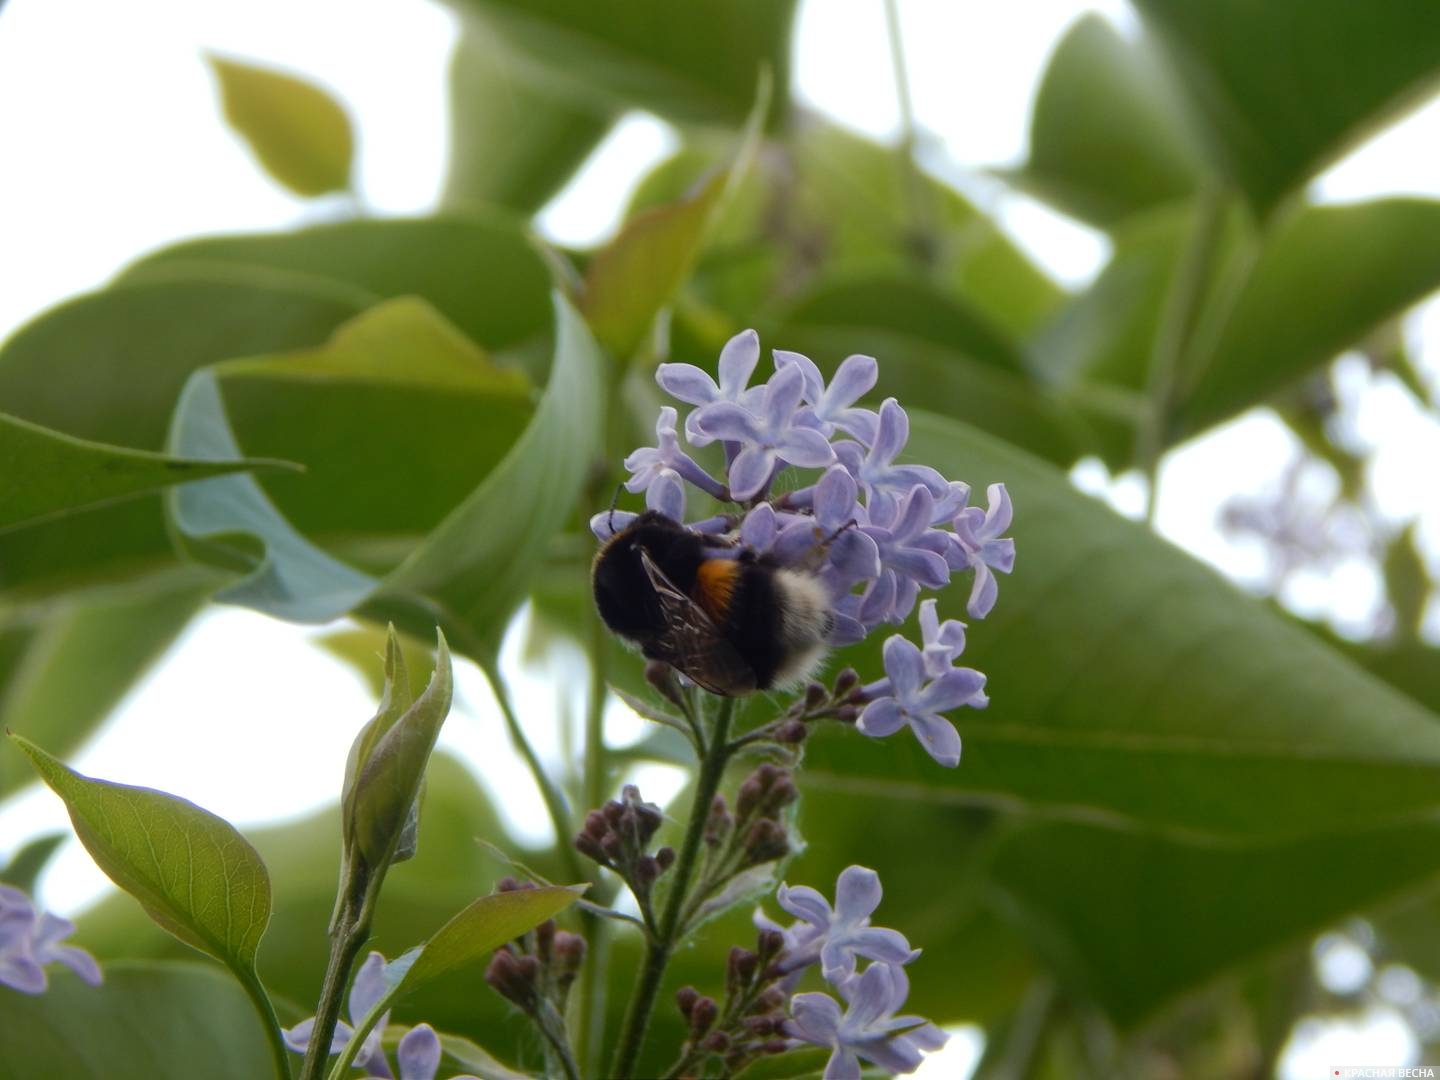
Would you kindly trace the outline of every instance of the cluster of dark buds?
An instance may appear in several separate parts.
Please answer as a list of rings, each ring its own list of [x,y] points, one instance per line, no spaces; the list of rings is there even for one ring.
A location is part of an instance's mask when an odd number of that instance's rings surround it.
[[[791,846],[784,818],[784,811],[798,799],[798,790],[789,769],[768,762],[760,765],[742,782],[735,795],[733,815],[724,795],[717,794],[711,804],[704,830],[704,862],[688,908],[686,920],[708,913],[707,902],[723,893],[724,887],[748,870],[773,863],[789,854]]]
[[[613,800],[587,814],[584,826],[573,840],[575,848],[598,864],[616,873],[632,891],[647,924],[653,926],[652,890],[655,883],[675,862],[675,851],[667,845],[650,854],[649,845],[664,820],[659,806],[644,801],[636,785],[625,785],[620,801]]]
[[[677,991],[676,1000],[689,1029],[680,1060],[671,1068],[670,1077],[702,1073],[707,1059],[720,1059],[723,1075],[734,1075],[761,1057],[783,1053],[794,1046],[786,1035],[788,993],[783,986],[785,978],[780,962],[785,945],[784,933],[768,929],[760,931],[755,951],[734,946],[728,956],[723,1006],[689,985]]]
[[[838,673],[831,686],[819,681],[809,681],[802,693],[776,719],[737,738],[734,743],[736,747],[760,743],[778,744],[782,748],[798,748],[808,736],[814,723],[827,720],[854,726],[870,699],[854,668],[845,668]],[[792,760],[798,761],[798,754],[792,754]]]

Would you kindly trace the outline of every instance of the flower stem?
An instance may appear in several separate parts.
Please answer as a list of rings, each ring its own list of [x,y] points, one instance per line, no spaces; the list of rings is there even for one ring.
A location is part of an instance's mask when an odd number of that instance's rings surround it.
[[[611,929],[605,919],[582,907],[580,913],[582,935],[588,940],[590,960],[583,970],[575,1026],[575,1054],[586,1074],[598,1074],[603,1026]],[[588,653],[591,680],[586,719],[585,742],[584,809],[598,808],[604,800],[607,769],[603,722],[608,691],[605,667],[607,641],[606,630],[598,615],[592,614]]]
[[[331,934],[332,945],[313,1027],[301,1071],[299,1080],[321,1080],[330,1051],[330,1047],[344,997],[356,959],[369,937],[370,904],[362,902],[360,910],[356,910],[352,901],[347,901]]]
[[[721,702],[713,732],[697,780],[689,821],[656,935],[647,941],[642,969],[628,1006],[621,1038],[610,1074],[619,1080],[633,1076],[661,982],[681,929],[681,916],[701,845],[710,807],[719,788],[731,751],[728,735],[736,699],[724,698]]]
[[[272,1058],[276,1080],[291,1080],[289,1054],[273,1004],[255,972],[245,972],[240,978],[241,984],[260,1016]]]

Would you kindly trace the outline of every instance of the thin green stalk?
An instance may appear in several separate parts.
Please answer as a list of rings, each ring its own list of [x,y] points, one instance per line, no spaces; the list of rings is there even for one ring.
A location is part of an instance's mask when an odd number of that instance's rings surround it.
[[[536,782],[557,837],[557,845],[567,874],[572,882],[586,881],[586,875],[570,842],[574,830],[564,798],[544,769],[525,733],[514,710],[508,691],[495,663],[472,654],[490,682],[499,705],[511,740],[522,757]]]
[[[582,908],[580,915],[582,932],[588,943],[589,961],[584,970],[576,1012],[575,1054],[587,1075],[598,1072],[600,1047],[605,1013],[606,980],[611,929],[605,920]],[[603,723],[607,691],[605,660],[607,644],[606,631],[600,619],[592,614],[589,650],[590,683],[585,732],[584,809],[598,808],[604,800],[607,770]]]
[[[271,1000],[255,973],[251,971],[236,972],[245,991],[260,1016],[275,1070],[276,1080],[291,1080],[289,1050],[284,1041],[282,1031]]]
[[[365,901],[358,912],[348,902],[332,936],[332,945],[314,1023],[301,1070],[299,1080],[322,1080],[342,1002],[349,984],[355,961],[369,937],[371,904]]]
[[[1153,524],[1157,504],[1156,493],[1159,466],[1166,444],[1182,360],[1189,349],[1198,314],[1211,278],[1223,222],[1225,200],[1221,189],[1207,185],[1197,194],[1195,220],[1168,293],[1151,353],[1146,386],[1146,410],[1137,434],[1137,460],[1147,479],[1147,521]]]
[[[620,1080],[633,1076],[660,985],[673,950],[678,943],[681,916],[701,845],[710,807],[719,788],[730,754],[729,731],[735,708],[735,698],[722,698],[708,750],[702,760],[686,832],[676,863],[657,934],[647,942],[641,972],[628,1006],[621,1037],[610,1075]]]
[[[897,151],[910,217],[910,249],[928,265],[934,261],[933,239],[936,235],[934,213],[929,188],[917,162],[915,154],[918,141],[918,130],[905,55],[897,0],[886,0],[884,4],[893,77],[901,116],[901,135]]]

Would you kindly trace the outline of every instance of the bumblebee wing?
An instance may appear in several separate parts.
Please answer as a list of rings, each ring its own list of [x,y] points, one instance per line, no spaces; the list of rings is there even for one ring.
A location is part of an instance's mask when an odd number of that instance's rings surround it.
[[[702,608],[671,581],[644,549],[639,548],[640,558],[660,605],[666,630],[650,643],[646,651],[651,657],[668,663],[706,690],[724,696],[734,696],[752,691],[756,687],[755,673],[722,635],[714,622]]]

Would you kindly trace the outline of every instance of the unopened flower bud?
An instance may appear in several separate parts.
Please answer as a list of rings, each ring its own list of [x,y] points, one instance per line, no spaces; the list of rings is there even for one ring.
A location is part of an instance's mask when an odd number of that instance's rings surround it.
[[[778,1055],[786,1052],[791,1048],[791,1044],[785,1039],[774,1039],[767,1041],[760,1046],[760,1053],[767,1055]]]
[[[667,663],[652,660],[647,662],[644,669],[644,679],[666,699],[683,710],[686,706],[684,693],[672,667]]]
[[[771,929],[759,931],[757,942],[757,950],[760,961],[767,964],[777,956],[783,950],[785,943],[784,935],[779,931]]]
[[[855,669],[847,667],[838,673],[833,684],[833,697],[838,699],[846,695],[860,684],[860,678]]]
[[[610,827],[605,815],[599,810],[592,810],[587,813],[584,825],[584,832],[597,840],[602,837],[609,831]]]
[[[846,705],[838,708],[835,713],[835,718],[838,722],[846,724],[854,724],[857,720],[861,710],[859,706],[853,705]]]
[[[666,846],[657,850],[655,854],[655,859],[659,867],[661,874],[669,869],[674,863],[676,859],[676,853],[672,847]]]
[[[652,856],[646,855],[638,859],[634,866],[633,876],[635,883],[643,888],[649,886],[659,877],[661,870],[657,859]]]
[[[718,1006],[714,999],[707,996],[702,996],[697,999],[688,1015],[691,1037],[698,1038],[708,1032],[718,1018],[719,1010]]]
[[[706,1036],[699,1045],[705,1050],[716,1053],[722,1053],[730,1048],[731,1039],[724,1031],[715,1031]]]
[[[729,814],[727,805],[723,796],[717,794],[712,802],[704,832],[704,839],[707,844],[713,847],[717,847],[724,842],[733,825],[733,820]]]
[[[806,688],[804,700],[804,706],[807,712],[816,710],[829,699],[830,694],[826,687],[817,682],[811,682]]]
[[[789,853],[790,848],[784,828],[776,822],[768,818],[762,818],[753,825],[746,836],[745,849],[748,865],[754,865],[778,859]]]
[[[541,964],[548,965],[552,958],[554,941],[557,930],[556,925],[552,918],[539,924],[535,929],[536,954]]]
[[[687,985],[680,988],[676,993],[676,1002],[682,1014],[688,1021],[695,1003],[699,1000],[700,994],[695,987]]]
[[[518,957],[509,951],[503,949],[496,952],[489,963],[485,975],[486,982],[501,995],[527,1012],[533,1011],[538,999],[537,986],[538,964],[535,958],[527,956]]]
[[[775,1034],[784,1018],[771,1014],[747,1017],[744,1021],[744,1025],[751,1034],[762,1037]]]
[[[758,967],[758,955],[735,945],[728,954],[726,986],[729,993],[736,997],[752,980]]]
[[[759,1013],[774,1012],[783,1008],[786,1002],[785,992],[777,987],[771,986],[757,996],[752,1012]]]
[[[790,720],[780,725],[777,729],[775,735],[776,741],[783,744],[792,745],[798,744],[804,741],[808,734],[808,727],[800,720]]]
[[[583,962],[587,947],[585,939],[581,935],[559,930],[553,937],[554,972],[557,984],[563,994],[575,980]]]
[[[521,886],[520,882],[515,878],[511,876],[506,876],[497,881],[495,887],[495,891],[501,893],[520,890]]]

